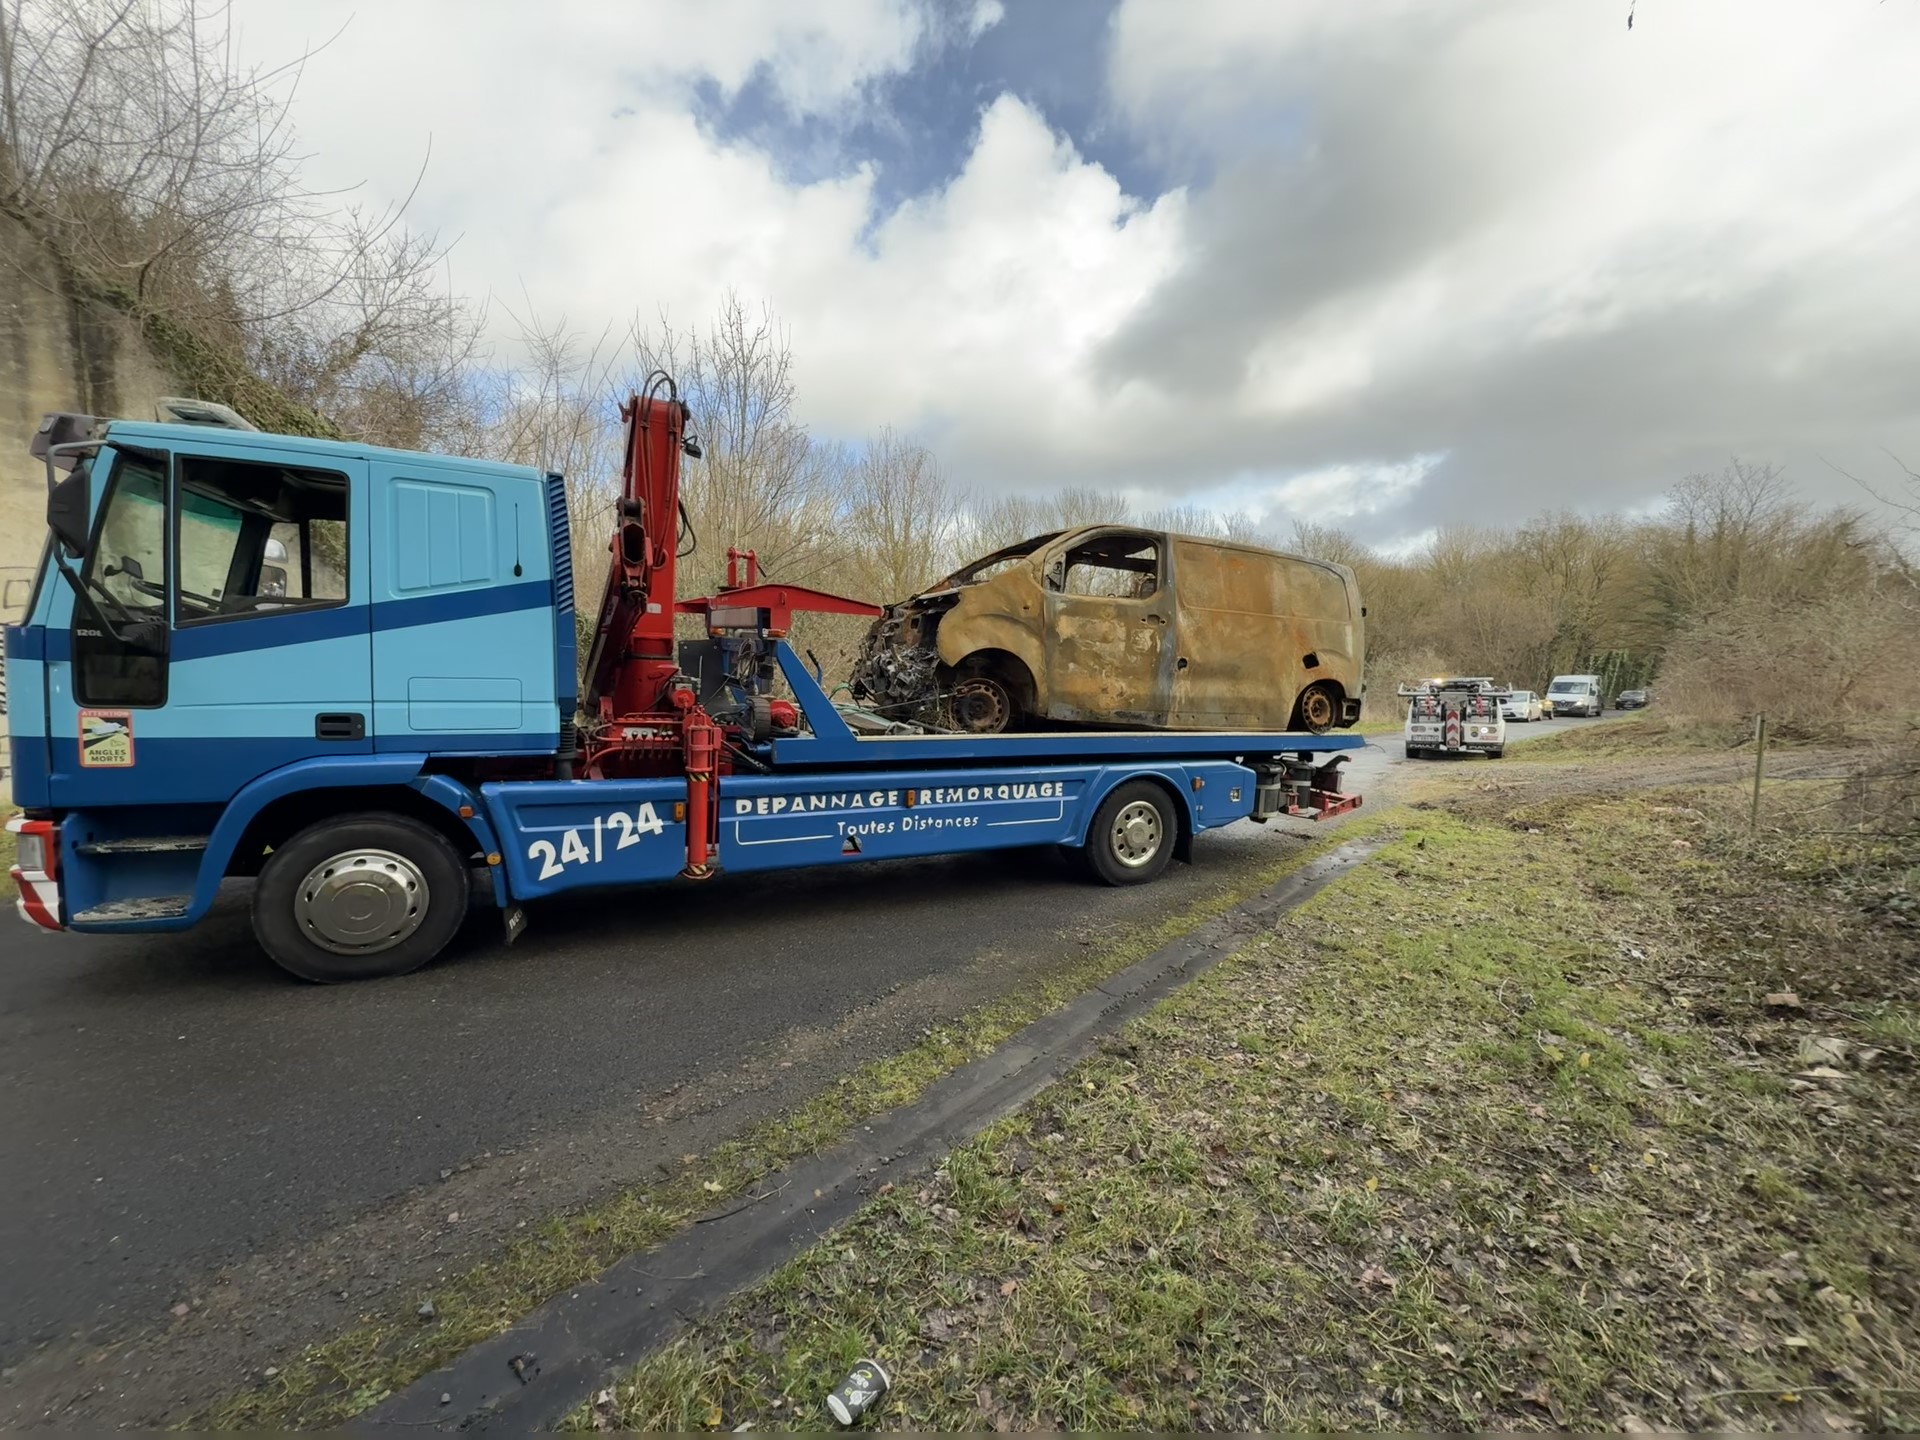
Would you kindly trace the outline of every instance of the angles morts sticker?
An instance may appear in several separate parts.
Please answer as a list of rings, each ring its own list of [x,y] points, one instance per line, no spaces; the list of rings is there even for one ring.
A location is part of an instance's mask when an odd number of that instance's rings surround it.
[[[82,710],[79,715],[80,749],[80,765],[89,768],[126,768],[134,765],[133,732],[133,716],[128,710]]]

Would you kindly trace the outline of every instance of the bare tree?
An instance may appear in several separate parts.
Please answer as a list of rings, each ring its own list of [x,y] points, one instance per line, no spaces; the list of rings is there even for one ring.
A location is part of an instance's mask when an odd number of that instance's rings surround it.
[[[752,311],[737,295],[729,294],[705,332],[675,330],[663,317],[657,327],[633,326],[632,341],[640,373],[661,368],[676,378],[682,398],[689,404],[704,450],[704,459],[688,466],[682,491],[699,545],[701,579],[718,584],[728,547],[755,549],[769,575],[796,583],[823,583],[851,553],[841,528],[848,460],[843,451],[816,443],[796,417],[791,342],[768,306]]]
[[[230,11],[206,0],[0,0],[0,206],[51,245],[73,270],[143,314],[163,316],[207,344],[229,349],[298,402],[342,414],[357,433],[398,442],[439,440],[459,370],[472,358],[482,322],[446,290],[439,268],[446,247],[404,228],[405,203],[371,210],[307,187],[288,111],[306,56],[283,66],[242,68],[235,59]]]
[[[862,449],[847,475],[846,537],[857,559],[845,567],[856,593],[894,600],[924,586],[957,563],[962,516],[961,496],[947,480],[929,449],[903,440],[890,429],[884,429]]]

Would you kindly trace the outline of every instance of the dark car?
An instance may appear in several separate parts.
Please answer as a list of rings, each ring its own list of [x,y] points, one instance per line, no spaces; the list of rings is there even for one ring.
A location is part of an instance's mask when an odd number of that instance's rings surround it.
[[[1650,702],[1650,694],[1647,690],[1636,689],[1620,692],[1616,699],[1615,705],[1617,709],[1628,710],[1646,707]]]

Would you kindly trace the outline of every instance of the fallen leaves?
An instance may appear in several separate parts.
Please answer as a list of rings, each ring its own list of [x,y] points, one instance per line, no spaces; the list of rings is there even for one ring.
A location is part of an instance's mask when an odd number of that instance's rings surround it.
[[[1359,1278],[1359,1282],[1363,1288],[1392,1292],[1398,1289],[1399,1280],[1379,1264],[1370,1264],[1364,1269]]]

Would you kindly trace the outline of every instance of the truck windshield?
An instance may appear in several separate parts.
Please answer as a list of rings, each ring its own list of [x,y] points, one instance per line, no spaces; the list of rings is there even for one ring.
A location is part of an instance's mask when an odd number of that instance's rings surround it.
[[[1587,688],[1583,682],[1559,681],[1553,683],[1550,687],[1550,694],[1572,693],[1581,691]]]

